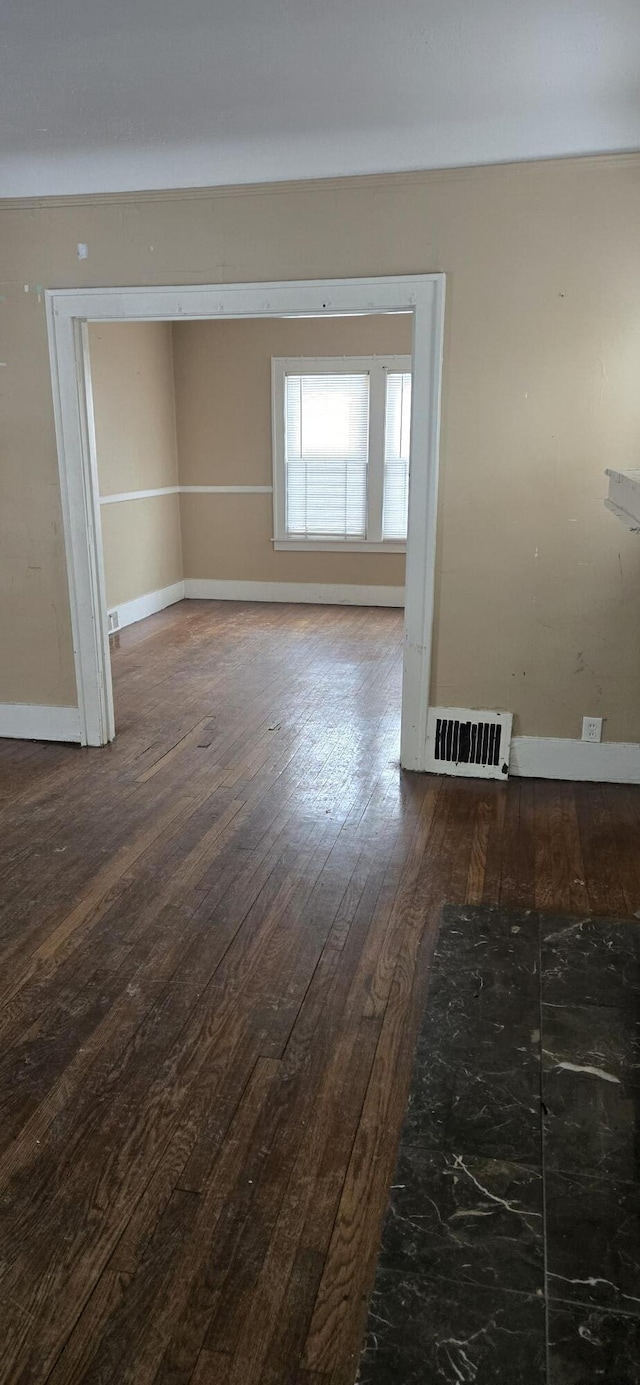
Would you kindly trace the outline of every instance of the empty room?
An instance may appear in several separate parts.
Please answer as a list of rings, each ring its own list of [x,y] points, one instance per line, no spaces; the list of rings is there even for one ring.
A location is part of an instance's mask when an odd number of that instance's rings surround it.
[[[52,3],[6,12],[0,93],[0,633],[0,1383],[46,1385],[640,1385],[640,1170],[638,1165],[640,930],[640,10],[628,0],[505,6],[493,0],[262,9],[254,5]]]
[[[103,581],[96,622],[105,614],[116,681],[114,726],[140,724],[146,760],[187,735],[205,736],[244,707],[252,678],[262,695],[265,672],[255,681],[257,649],[270,648],[284,701],[268,694],[273,725],[259,730],[270,755],[288,718],[307,718],[309,697],[327,723],[330,698],[337,697],[338,712],[360,715],[358,663],[367,686],[374,662],[383,680],[395,677],[395,707],[391,701],[390,749],[398,760],[411,411],[412,319],[408,313],[181,322],[90,322],[84,359],[100,535],[95,550]],[[327,666],[309,673],[309,648],[323,632]],[[178,603],[182,609],[123,638],[122,630]],[[211,681],[227,669],[223,641],[235,654],[227,691]],[[365,607],[366,614],[312,611],[319,604]],[[353,704],[350,708],[347,662],[353,659]],[[333,684],[331,659],[340,660],[340,682]],[[143,706],[139,698],[141,678],[150,684]],[[293,676],[296,662],[302,668],[304,688]],[[170,630],[177,641],[169,662]],[[246,726],[239,752],[247,755]],[[281,607],[264,612],[257,602]],[[299,603],[301,611],[281,609]]]

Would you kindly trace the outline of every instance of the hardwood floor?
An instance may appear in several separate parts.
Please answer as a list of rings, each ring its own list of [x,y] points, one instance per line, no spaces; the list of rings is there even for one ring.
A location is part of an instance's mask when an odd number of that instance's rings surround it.
[[[352,1385],[439,911],[443,901],[504,903],[629,916],[640,908],[640,792],[632,788],[513,780],[505,784],[400,774],[398,763],[402,621],[394,610],[185,602],[122,632],[113,651],[118,738],[103,751],[0,741],[0,992],[0,1382],[120,1382],[211,1385]]]

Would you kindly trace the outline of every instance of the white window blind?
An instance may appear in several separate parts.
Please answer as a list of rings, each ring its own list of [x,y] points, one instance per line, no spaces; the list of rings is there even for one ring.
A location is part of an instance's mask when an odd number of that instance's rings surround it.
[[[367,480],[369,425],[369,374],[363,373],[289,374],[285,376],[286,533],[292,537],[365,538],[367,529]]]
[[[387,376],[386,392],[383,511],[382,531],[384,540],[407,540],[409,481],[411,405],[411,373],[389,372]]]

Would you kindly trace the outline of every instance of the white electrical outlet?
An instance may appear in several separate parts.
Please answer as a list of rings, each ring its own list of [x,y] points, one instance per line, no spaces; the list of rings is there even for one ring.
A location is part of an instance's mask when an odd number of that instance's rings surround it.
[[[593,743],[600,743],[602,738],[602,729],[603,719],[598,717],[583,717],[582,728],[582,740]]]

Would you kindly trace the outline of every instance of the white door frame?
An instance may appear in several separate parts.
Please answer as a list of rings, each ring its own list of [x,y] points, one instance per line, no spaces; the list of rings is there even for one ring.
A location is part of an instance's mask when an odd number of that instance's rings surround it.
[[[104,745],[115,733],[108,638],[97,469],[93,441],[93,416],[86,329],[88,321],[221,320],[289,315],[408,311],[413,316],[413,366],[409,527],[407,547],[401,762],[406,769],[425,769],[434,598],[441,382],[443,347],[445,277],[441,274],[235,284],[46,290],[46,304],[80,726],[82,745]]]

